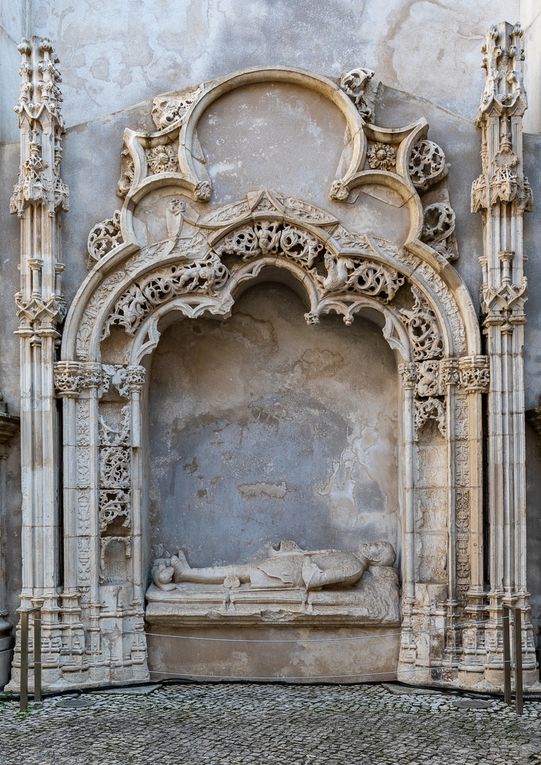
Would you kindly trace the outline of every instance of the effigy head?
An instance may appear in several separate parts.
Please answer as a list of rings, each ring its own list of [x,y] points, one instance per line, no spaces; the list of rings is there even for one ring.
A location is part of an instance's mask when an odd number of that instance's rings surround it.
[[[396,555],[393,546],[389,543],[385,541],[378,541],[359,545],[359,553],[368,560],[371,565],[384,566],[391,566],[395,563]]]

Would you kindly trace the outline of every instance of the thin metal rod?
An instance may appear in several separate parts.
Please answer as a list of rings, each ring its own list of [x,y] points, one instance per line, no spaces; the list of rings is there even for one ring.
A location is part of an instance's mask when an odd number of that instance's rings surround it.
[[[520,607],[516,606],[514,610],[514,631],[515,653],[515,681],[516,703],[516,708],[517,714],[522,715],[523,711],[523,686],[522,663],[522,637],[521,614]]]
[[[504,700],[506,704],[511,705],[511,662],[510,639],[510,608],[504,603],[503,608],[502,624],[503,628],[503,653],[504,675]]]
[[[20,670],[20,711],[25,712],[28,707],[28,623],[29,615],[27,611],[23,611],[20,613],[21,625],[21,647]]]
[[[34,701],[40,703],[42,700],[42,690],[41,686],[42,682],[41,640],[41,610],[37,609],[34,613]]]

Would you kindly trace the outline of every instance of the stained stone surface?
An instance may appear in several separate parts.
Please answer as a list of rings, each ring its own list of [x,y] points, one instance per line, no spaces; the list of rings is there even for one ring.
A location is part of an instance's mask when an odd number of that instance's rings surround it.
[[[541,761],[541,702],[526,701],[523,717],[497,699],[482,708],[458,705],[460,698],[449,694],[395,694],[380,685],[339,687],[296,687],[222,684],[210,685],[185,685],[163,687],[146,696],[93,694],[85,695],[91,706],[71,708],[57,698],[46,699],[43,707],[21,717],[17,702],[4,702],[0,708],[2,736],[1,765],[152,765],[290,765],[526,765]]]
[[[339,318],[325,318],[317,328],[305,325],[303,302],[286,286],[266,284],[251,289],[240,298],[230,319],[224,322],[209,319],[181,321],[165,330],[153,360],[150,388],[150,433],[151,479],[150,527],[154,556],[161,542],[166,548],[183,547],[191,565],[201,566],[248,561],[267,543],[290,538],[306,549],[336,548],[352,551],[359,543],[384,539],[400,550],[397,474],[397,390],[395,358],[377,326],[361,318],[347,328]]]
[[[163,0],[158,4],[142,0],[110,6],[102,0],[58,1],[54,2],[6,3],[0,21],[6,32],[5,59],[11,76],[6,83],[6,100],[15,104],[18,89],[16,44],[27,27],[36,35],[49,36],[56,42],[62,66],[67,125],[79,124],[143,100],[149,94],[186,86],[245,67],[273,64],[292,65],[337,76],[357,65],[372,67],[387,84],[412,92],[472,119],[482,87],[482,73],[479,68],[479,48],[489,25],[505,18],[515,20],[523,9],[518,0],[480,0],[474,5],[467,0],[413,2],[409,0],[358,3],[351,0],[298,0],[294,4],[283,0],[203,0],[193,3]],[[4,120],[13,138],[16,134],[15,121]],[[429,51],[433,65],[428,65],[418,51]],[[535,13],[524,13],[525,26]]]

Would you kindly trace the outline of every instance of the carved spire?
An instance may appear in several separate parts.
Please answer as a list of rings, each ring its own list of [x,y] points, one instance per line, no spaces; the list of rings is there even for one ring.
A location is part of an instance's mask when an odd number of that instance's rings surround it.
[[[10,203],[10,211],[20,218],[20,290],[16,296],[17,315],[19,319],[21,396],[22,571],[21,605],[30,605],[38,598],[43,604],[43,638],[47,647],[43,661],[51,665],[58,661],[60,639],[53,628],[58,619],[57,591],[59,580],[58,517],[59,513],[58,498],[59,469],[57,420],[53,381],[53,370],[60,335],[59,326],[65,314],[65,303],[61,287],[61,210],[68,207],[68,190],[60,176],[63,127],[61,112],[60,76],[56,66],[57,60],[49,40],[33,37],[30,41],[24,40],[18,48],[22,56],[20,97],[15,108],[19,120],[20,138],[20,160],[19,175]]]
[[[52,214],[60,207],[68,209],[68,189],[59,176],[62,155],[61,138],[64,128],[61,111],[62,97],[59,87],[61,79],[56,65],[57,60],[50,40],[33,37],[31,41],[23,40],[18,48],[23,57],[20,70],[21,82],[19,99],[14,109],[19,117],[19,125],[21,132],[21,157],[19,177],[10,202],[10,211],[22,217],[27,204],[46,204]]]
[[[56,65],[58,61],[49,40],[33,37],[30,41],[24,39],[18,48],[22,56],[20,97],[14,109],[19,118],[20,138],[20,163],[19,176],[10,201],[10,211],[21,218],[21,289],[16,298],[21,329],[32,330],[41,327],[54,327],[64,316],[64,302],[61,290],[61,275],[59,225],[57,218],[61,209],[67,210],[69,191],[60,176],[62,153],[61,141],[64,129],[61,111],[62,98],[59,87],[61,79]],[[39,214],[44,209],[48,215]]]
[[[504,22],[490,29],[483,49],[483,67],[486,73],[486,80],[476,124],[482,129],[482,173],[472,186],[472,212],[486,210],[501,202],[510,203],[523,210],[531,210],[531,190],[528,180],[524,177],[522,163],[522,117],[527,107],[527,100],[523,82],[522,64],[524,57],[522,27]]]
[[[483,254],[480,260],[483,279],[481,308],[483,313],[487,349],[490,362],[490,386],[488,394],[488,502],[490,537],[489,551],[490,563],[489,621],[486,628],[485,643],[496,661],[501,661],[500,651],[501,641],[499,615],[503,596],[518,601],[524,612],[523,627],[528,653],[524,666],[535,667],[526,581],[526,497],[525,474],[524,364],[523,359],[525,311],[527,285],[524,270],[523,214],[532,207],[531,187],[523,172],[523,134],[522,121],[527,105],[522,73],[523,51],[521,26],[502,23],[490,29],[483,50],[483,67],[487,73],[477,121],[481,131],[482,173],[472,185],[472,211],[483,214]]]
[[[483,113],[494,111],[502,113],[523,115],[527,107],[527,102],[523,79],[523,63],[524,59],[523,32],[519,24],[512,25],[506,22],[493,26],[487,34],[486,41],[482,48],[482,67],[486,72],[485,87],[482,95],[479,119]]]

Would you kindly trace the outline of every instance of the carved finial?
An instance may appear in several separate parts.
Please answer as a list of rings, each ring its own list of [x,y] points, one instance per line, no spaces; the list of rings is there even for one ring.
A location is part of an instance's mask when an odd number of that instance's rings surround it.
[[[374,111],[373,98],[368,92],[368,87],[370,82],[374,75],[374,71],[364,68],[356,68],[342,75],[340,82],[340,88],[348,95],[355,105],[361,116],[365,121],[370,122],[373,118]]]
[[[522,160],[522,126],[519,122],[528,106],[523,81],[523,62],[524,58],[523,33],[520,26],[504,22],[491,28],[482,49],[483,57],[482,66],[487,74],[477,122],[482,131],[482,173],[474,182],[472,188],[472,211],[476,212],[489,209],[495,205],[511,203],[516,211],[531,210],[532,200],[531,188],[523,173]]]
[[[524,58],[523,39],[523,31],[519,24],[512,25],[506,21],[492,27],[488,33],[482,49],[483,56],[482,65],[486,73],[485,86],[480,105],[480,117],[485,112],[493,108],[501,112],[523,114],[527,107],[527,103],[523,80],[523,62]]]
[[[25,138],[22,142],[23,152],[18,181],[10,202],[10,211],[21,217],[28,204],[46,204],[52,216],[58,208],[68,209],[69,190],[60,177],[60,167],[62,154],[61,139],[64,129],[61,111],[62,97],[59,86],[61,78],[56,65],[58,61],[50,40],[46,38],[32,37],[31,41],[24,39],[18,47],[22,57],[20,70],[21,81],[19,99],[14,109],[19,117],[19,127]]]
[[[46,109],[57,126],[62,128],[63,124],[61,112],[62,96],[59,86],[61,79],[60,74],[56,66],[58,59],[55,54],[52,44],[48,38],[32,37],[31,42],[24,38],[18,48],[22,58],[20,70],[21,82],[19,99],[14,109],[19,115],[20,122],[26,118],[33,127],[33,123],[40,120],[43,110]]]

